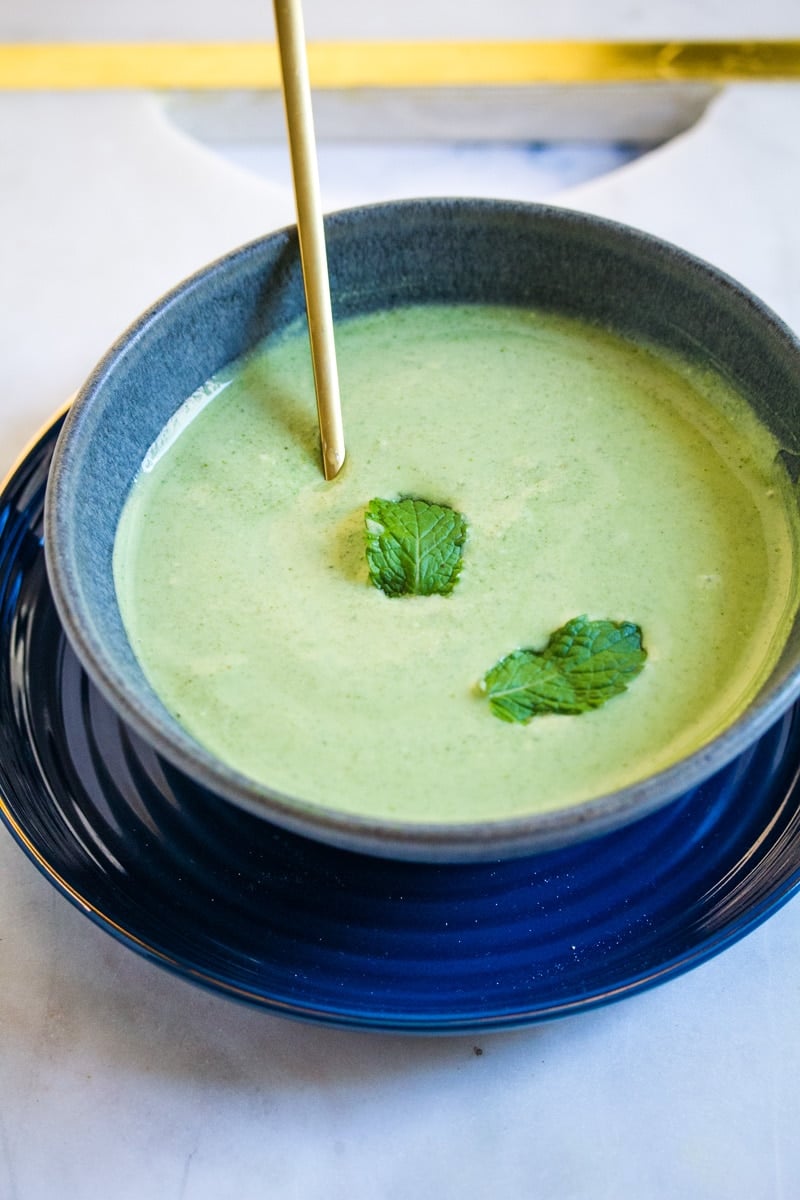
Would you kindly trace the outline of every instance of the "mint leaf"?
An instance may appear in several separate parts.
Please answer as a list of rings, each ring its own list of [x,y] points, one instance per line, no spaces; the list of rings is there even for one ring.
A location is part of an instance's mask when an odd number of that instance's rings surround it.
[[[465,518],[452,508],[416,498],[406,498],[395,501],[376,498],[369,503],[365,513],[366,531],[366,553],[371,582],[388,596],[450,594],[456,583],[462,566],[462,555],[467,529]]]
[[[546,713],[576,715],[599,707],[614,696],[622,693],[643,668],[646,657],[640,627],[630,622],[615,623],[607,620],[590,621],[585,615],[573,619],[550,636],[547,646],[541,651],[526,649],[515,650],[493,666],[480,683],[495,716],[510,722],[527,723],[535,716]]]
[[[577,714],[581,712],[575,690],[557,663],[552,663],[543,655],[529,649],[519,649],[504,657],[489,671],[479,685],[487,696],[492,712],[501,719],[517,723],[528,723],[534,716],[546,713]]]

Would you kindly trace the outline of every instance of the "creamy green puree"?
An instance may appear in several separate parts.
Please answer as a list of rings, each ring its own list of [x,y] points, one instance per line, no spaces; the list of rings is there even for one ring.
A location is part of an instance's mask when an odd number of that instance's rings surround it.
[[[348,459],[340,479],[326,484],[321,477],[313,386],[305,325],[267,342],[254,355],[222,372],[191,398],[150,450],[122,515],[115,550],[115,576],[124,622],[146,674],[178,721],[218,757],[281,792],[347,812],[425,822],[500,818],[565,806],[642,778],[704,744],[740,713],[777,657],[794,609],[796,509],[772,439],[719,377],[572,320],[506,308],[439,306],[380,313],[341,323],[337,337]],[[626,693],[584,716],[540,716],[527,726],[510,725],[495,718],[475,685],[497,660],[518,646],[541,647],[566,620],[582,615],[639,623],[649,659]],[[448,504],[464,514],[470,526],[461,579],[451,597],[389,598],[369,584],[364,548],[364,509],[371,498],[407,495]]]

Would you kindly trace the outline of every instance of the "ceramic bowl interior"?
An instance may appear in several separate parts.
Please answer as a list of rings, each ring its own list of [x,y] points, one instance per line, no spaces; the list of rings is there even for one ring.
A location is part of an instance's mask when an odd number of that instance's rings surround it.
[[[667,770],[638,784],[563,810],[513,820],[442,826],[355,818],[277,794],[227,767],[194,741],[164,708],[142,673],[123,629],[112,576],[112,549],[121,509],[148,447],[184,399],[223,366],[305,312],[295,230],[289,228],[244,247],[200,272],[162,299],[119,340],[95,370],[73,406],[58,445],[48,485],[45,533],[49,579],[65,630],[87,670],[124,719],[171,761],[217,794],[296,831],[357,850],[417,859],[482,859],[531,852],[599,833],[644,815],[687,790],[731,760],[766,730],[800,692],[800,625],[796,622],[769,680],[746,712],[711,744]],[[539,206],[488,201],[433,200],[404,202],[342,212],[327,219],[329,265],[336,318],[412,303],[473,301],[534,307],[591,320],[718,369],[746,398],[786,451],[789,472],[796,476],[800,418],[800,348],[790,333],[760,302],[727,277],[672,246],[626,228],[582,214]]]

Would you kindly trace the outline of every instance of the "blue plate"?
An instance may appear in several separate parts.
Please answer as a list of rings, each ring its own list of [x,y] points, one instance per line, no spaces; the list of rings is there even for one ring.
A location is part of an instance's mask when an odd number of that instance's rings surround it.
[[[48,589],[42,544],[42,506],[48,468],[58,428],[56,421],[18,468],[0,498],[0,812],[13,835],[53,884],[97,923],[134,950],[194,982],[277,1013],[341,1026],[426,1032],[481,1031],[524,1025],[616,1000],[687,970],[745,934],[789,898],[800,882],[800,717],[792,710],[742,757],[708,782],[648,818],[601,838],[552,853],[491,864],[435,865],[382,860],[324,846],[283,831],[214,797],[164,761],[126,728],[89,681],[64,638]]]

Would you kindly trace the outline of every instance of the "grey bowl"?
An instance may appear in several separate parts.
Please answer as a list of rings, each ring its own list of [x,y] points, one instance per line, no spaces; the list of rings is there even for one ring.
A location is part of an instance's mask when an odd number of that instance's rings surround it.
[[[108,352],[75,400],[57,445],[47,492],[45,520],[46,562],[53,595],[66,632],[87,671],[125,721],[169,760],[220,796],[282,826],[345,847],[388,856],[434,860],[487,859],[537,851],[601,833],[646,815],[717,771],[756,740],[800,694],[800,622],[796,622],[778,663],[749,709],[715,741],[670,768],[641,782],[568,809],[509,820],[457,825],[429,825],[356,818],[274,792],[229,768],[194,741],[164,708],[146,680],[129,645],[118,610],[112,574],[112,550],[120,510],[147,448],[181,402],[221,367],[305,311],[296,232],[288,228],[237,250],[184,282],[150,309]],[[765,306],[730,278],[674,247],[626,227],[577,213],[528,204],[443,199],[403,202],[341,212],[325,222],[336,318],[409,303],[482,301],[535,307],[586,318],[716,367],[738,388],[786,450],[790,473],[797,474],[800,422],[800,343]]]

